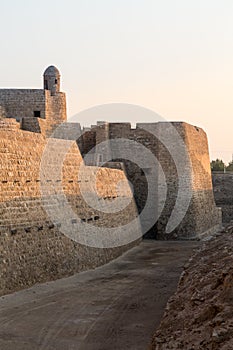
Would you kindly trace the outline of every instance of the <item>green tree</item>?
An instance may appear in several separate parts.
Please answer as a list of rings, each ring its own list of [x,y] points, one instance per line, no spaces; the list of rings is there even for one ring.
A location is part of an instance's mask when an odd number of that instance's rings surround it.
[[[230,162],[229,163],[227,167],[226,166],[226,171],[233,172],[233,161],[232,161]]]
[[[213,160],[211,163],[211,170],[214,171],[224,171],[225,167],[225,165],[223,161],[219,159],[215,159],[217,160]]]

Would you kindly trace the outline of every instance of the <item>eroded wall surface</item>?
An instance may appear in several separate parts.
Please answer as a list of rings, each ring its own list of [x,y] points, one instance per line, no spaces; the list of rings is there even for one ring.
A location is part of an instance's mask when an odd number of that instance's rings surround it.
[[[214,195],[217,206],[222,207],[223,223],[226,223],[224,224],[230,223],[233,219],[233,173],[230,172],[224,173],[213,172],[212,175],[213,185],[214,191]]]
[[[0,264],[0,295],[33,285],[33,284],[55,279],[104,264],[119,255],[137,243],[140,238],[140,227],[137,217],[137,209],[123,170],[89,167],[80,169],[82,158],[76,143],[69,144],[68,151],[64,140],[47,139],[41,134],[20,130],[17,122],[12,119],[3,119],[0,123]],[[99,209],[107,207],[108,203],[113,203],[118,199],[128,205],[123,209],[112,214]],[[111,245],[111,241],[105,246],[101,236],[103,229],[107,237],[111,238],[112,228],[118,228],[121,236],[118,241]],[[136,218],[136,224],[132,233],[132,241],[124,241],[126,225]],[[95,210],[88,204],[86,198],[91,198],[96,186],[98,196],[99,206]],[[100,229],[93,238],[93,246],[85,245],[85,235],[91,233],[94,226]],[[44,151],[49,140],[50,144],[44,164]],[[66,216],[65,206],[68,204],[71,209],[71,214]],[[103,242],[102,249],[95,246],[96,240],[101,246],[101,238]],[[71,233],[73,237],[63,233],[63,228]],[[119,180],[124,186],[118,189]],[[93,184],[93,177],[96,173],[96,180]],[[59,168],[61,159],[63,166]],[[59,212],[56,218],[57,209]]]
[[[22,120],[22,118],[27,118],[34,117],[34,111],[41,111],[41,119],[45,119],[46,115],[45,106],[45,90],[39,89],[0,89],[0,106],[5,109],[5,117],[14,118],[18,120]]]
[[[202,129],[185,123],[172,123],[184,141],[186,148],[188,157],[188,161],[186,165],[185,177],[185,182],[187,187],[179,188],[179,176],[174,176],[176,183],[181,194],[190,191],[192,195],[190,203],[185,216],[174,232],[175,235],[186,238],[199,237],[217,232],[221,227],[222,218],[221,213],[221,209],[216,206],[213,193],[213,189],[211,177],[210,160],[209,155],[208,142],[206,134]],[[168,164],[168,172],[171,173],[171,171]]]
[[[67,117],[66,108],[66,97],[65,93],[61,92],[51,95],[51,91],[40,89],[0,89],[0,101],[1,113],[4,117],[13,118],[20,122],[23,130],[25,130],[43,134],[49,136],[52,134],[58,125],[66,121]]]
[[[148,213],[141,223],[143,227],[147,228],[147,223],[151,218],[158,217],[157,223],[152,225],[151,229],[146,232],[147,236],[163,239],[191,239],[214,233],[221,228],[221,209],[217,208],[214,200],[211,176],[207,136],[202,129],[182,122],[172,123],[160,122],[150,124],[146,123],[137,124],[136,128],[132,129],[129,123],[104,123],[91,128],[88,133],[81,138],[80,145],[83,155],[90,152],[86,162],[97,164],[101,158],[103,163],[111,157],[116,160],[124,163],[127,175],[133,186],[135,199],[140,214],[148,204]],[[88,139],[95,140],[98,146],[94,157],[92,149],[88,149]],[[106,142],[108,140],[119,140],[119,146]],[[120,148],[122,148],[122,158],[115,155],[120,153]],[[147,200],[153,191],[153,199]],[[153,155],[158,162],[153,161]],[[143,146],[147,151],[142,150]],[[125,140],[129,140],[128,144]]]

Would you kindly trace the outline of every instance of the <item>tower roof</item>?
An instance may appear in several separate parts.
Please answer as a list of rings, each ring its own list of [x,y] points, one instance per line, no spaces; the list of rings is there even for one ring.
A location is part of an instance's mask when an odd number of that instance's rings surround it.
[[[55,66],[52,65],[50,66],[45,70],[44,75],[45,76],[60,76],[60,72],[59,71]]]

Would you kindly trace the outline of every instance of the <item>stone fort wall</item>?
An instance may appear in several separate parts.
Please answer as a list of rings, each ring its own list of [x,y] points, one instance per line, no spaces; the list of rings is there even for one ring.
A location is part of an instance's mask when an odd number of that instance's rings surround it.
[[[212,178],[214,191],[214,195],[217,206],[221,207],[223,216],[223,223],[226,224],[230,223],[233,219],[233,173],[231,172],[221,173],[223,172],[213,172],[212,174]]]
[[[0,89],[0,99],[1,113],[8,118],[13,118],[21,123],[23,129],[25,130],[42,133],[49,137],[56,127],[67,119],[66,110],[66,95],[62,92],[58,92],[54,95],[51,95],[51,91],[40,89]]]
[[[155,187],[154,201],[151,202],[151,206],[148,211],[148,220],[156,215],[164,204],[164,208],[157,222],[146,235],[162,239],[190,239],[216,232],[221,226],[221,210],[216,207],[211,179],[210,163],[207,136],[203,130],[186,123],[165,123],[137,124],[136,128],[132,129],[130,123],[102,123],[88,130],[78,142],[83,155],[90,153],[86,159],[88,164],[98,164],[101,158],[103,164],[109,157],[114,155],[115,150],[106,144],[97,148],[93,154],[92,148],[94,143],[99,144],[105,141],[122,138],[136,142],[134,146],[121,143],[126,155],[132,154],[132,148],[138,159],[146,157],[140,150],[140,145],[145,146],[159,161],[161,168],[157,168],[153,180]],[[116,159],[124,163],[128,178],[133,185],[135,198],[139,212],[142,212],[148,197],[148,183],[146,177],[157,165],[144,162],[144,167],[140,168],[135,163],[125,159]],[[184,217],[178,226],[169,233],[166,230],[167,226],[173,214],[173,222],[179,221],[178,216]],[[161,203],[161,194],[164,189],[162,185],[162,173],[165,173],[167,192],[165,203]],[[175,129],[179,139],[183,141],[187,153],[182,156],[182,151],[172,129]],[[190,202],[187,208],[181,203],[190,192]],[[147,217],[141,226],[147,225]]]
[[[212,187],[207,137],[203,130],[185,123],[165,123],[137,124],[136,128],[131,128],[130,123],[113,123],[101,122],[82,133],[79,123],[62,123],[66,121],[66,95],[60,91],[60,74],[56,67],[50,65],[44,73],[44,89],[0,89],[0,284],[0,295],[41,282],[65,276],[106,263],[134,245],[140,240],[142,235],[159,239],[194,239],[216,232],[221,226],[221,210],[216,207]],[[117,233],[113,238],[112,233],[118,227]],[[133,195],[129,184],[128,179],[133,187]],[[118,144],[111,141],[123,140]],[[108,210],[111,205],[116,211]],[[83,156],[86,162],[83,167]],[[147,150],[146,156],[142,148]]]
[[[45,95],[47,91],[40,89],[0,89],[0,104],[5,110],[5,117],[14,118],[20,121],[24,118],[29,118],[34,117],[34,111],[41,111],[41,118],[45,119],[46,115],[45,106]]]
[[[79,232],[78,217],[82,224],[91,227],[107,228],[110,237],[112,228],[122,226],[121,235],[125,235],[124,226],[137,217],[137,209],[123,171],[115,169],[102,168],[98,170],[94,167],[85,167],[81,176],[78,176],[82,157],[75,142],[65,156],[63,143],[67,141],[53,139],[52,147],[56,152],[47,159],[48,168],[46,172],[40,172],[42,155],[48,140],[41,133],[33,133],[19,129],[19,123],[11,119],[2,119],[0,123],[0,219],[0,295],[33,285],[33,284],[55,279],[104,264],[122,253],[137,243],[140,238],[140,224],[136,219],[137,225],[132,228],[138,231],[137,239],[122,246],[119,240],[119,247],[109,247],[100,248],[85,246],[68,237],[61,232],[62,224],[72,232]],[[100,204],[113,203],[117,198],[128,203],[125,209],[112,214],[91,208],[83,198],[84,191],[87,195],[94,191],[92,177],[97,170],[96,186]],[[63,217],[55,222],[48,215],[49,210],[64,206],[61,199],[58,204],[56,194],[64,193],[74,216]],[[56,161],[64,157],[64,161],[61,174],[56,172]],[[46,186],[46,191],[41,194],[41,180]],[[120,192],[117,188],[119,181],[125,183]]]

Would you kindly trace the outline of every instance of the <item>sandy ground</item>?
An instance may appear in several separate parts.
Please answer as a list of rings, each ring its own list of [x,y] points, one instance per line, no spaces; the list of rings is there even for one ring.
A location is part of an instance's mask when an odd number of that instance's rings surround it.
[[[152,349],[157,350],[181,349],[190,350],[233,350],[233,225],[211,240],[205,243],[202,248],[192,259],[190,263],[186,267],[182,275],[177,292],[170,300],[167,306],[166,311],[159,328],[155,334]]]
[[[113,262],[98,269],[78,274],[72,277],[41,285],[0,298],[0,350],[64,350],[68,349],[83,350],[146,350],[150,345],[153,332],[159,324],[168,300],[175,291],[183,267],[191,255],[193,251],[200,243],[194,242],[169,242],[145,241],[141,244]]]

